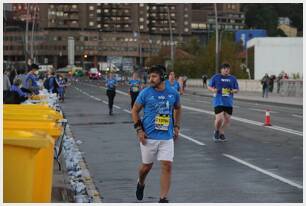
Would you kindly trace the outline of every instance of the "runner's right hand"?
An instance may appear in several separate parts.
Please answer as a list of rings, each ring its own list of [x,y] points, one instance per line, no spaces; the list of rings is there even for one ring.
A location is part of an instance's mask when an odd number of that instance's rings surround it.
[[[139,130],[137,133],[138,138],[140,142],[144,145],[146,144],[146,136],[144,131],[143,130]]]

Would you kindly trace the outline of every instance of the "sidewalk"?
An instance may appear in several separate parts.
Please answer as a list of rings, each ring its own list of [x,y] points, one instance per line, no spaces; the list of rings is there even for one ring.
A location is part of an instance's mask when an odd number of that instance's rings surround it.
[[[303,97],[292,97],[280,96],[279,94],[273,93],[269,93],[269,97],[267,98],[263,98],[261,92],[252,92],[240,91],[239,93],[234,95],[234,99],[238,100],[255,102],[260,103],[269,103],[279,105],[295,106],[302,107],[303,105]],[[195,95],[212,97],[212,93],[207,89],[199,87],[188,87],[185,89],[185,93]]]

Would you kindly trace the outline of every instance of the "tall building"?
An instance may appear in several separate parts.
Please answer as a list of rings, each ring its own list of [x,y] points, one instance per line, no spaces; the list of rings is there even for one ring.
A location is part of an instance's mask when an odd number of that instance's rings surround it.
[[[95,4],[89,3],[42,3],[40,4],[27,4],[27,6],[32,6],[36,5],[40,8],[37,16],[39,19],[39,25],[35,28],[33,42],[29,41],[29,44],[33,44],[34,54],[36,61],[42,64],[54,64],[57,66],[65,66],[67,63],[67,45],[68,37],[73,37],[75,42],[75,58],[76,64],[85,66],[91,64],[97,65],[98,62],[111,61],[116,57],[121,58],[126,58],[134,63],[143,65],[146,61],[159,52],[162,47],[171,46],[170,33],[173,33],[173,42],[174,46],[186,40],[203,28],[206,34],[213,29],[213,25],[210,25],[210,15],[213,11],[213,4],[181,4],[125,3],[117,4],[99,3]],[[25,32],[10,31],[4,33],[4,58],[8,60],[23,60],[25,51]],[[239,13],[239,4],[217,4],[220,11],[220,23],[222,20],[222,12],[228,14],[227,17],[234,12]],[[25,5],[18,4],[14,7],[24,11]],[[226,5],[235,5],[237,7],[231,6],[230,8]],[[235,24],[231,22],[224,22],[228,24]],[[18,39],[18,41],[10,41],[14,39]],[[27,39],[32,39],[29,35]]]
[[[192,4],[192,18],[191,27],[193,35],[197,35],[202,41],[207,42],[209,38],[209,34],[215,32],[215,13],[214,4]],[[244,13],[240,11],[240,3],[228,3],[222,4],[218,3],[217,6],[218,25],[219,31],[236,31],[244,28],[245,22],[245,18]]]

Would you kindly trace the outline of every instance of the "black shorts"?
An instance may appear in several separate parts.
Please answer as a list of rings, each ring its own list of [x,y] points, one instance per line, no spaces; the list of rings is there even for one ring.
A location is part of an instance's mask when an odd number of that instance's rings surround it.
[[[227,114],[232,115],[233,109],[232,107],[218,106],[214,108],[215,115],[216,114],[218,114],[222,112],[226,112]]]

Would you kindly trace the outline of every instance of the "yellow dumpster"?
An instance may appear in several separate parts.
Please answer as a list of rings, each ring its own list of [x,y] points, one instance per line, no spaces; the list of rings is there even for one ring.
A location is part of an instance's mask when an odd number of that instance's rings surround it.
[[[3,107],[4,111],[6,109],[23,109],[40,110],[44,109],[46,110],[53,109],[51,108],[47,105],[37,104],[4,104]]]
[[[21,202],[50,202],[51,199],[53,164],[53,151],[54,141],[47,133],[40,133],[14,130],[4,130],[4,139],[3,137],[4,150],[4,202],[10,203]]]
[[[45,114],[44,116],[43,114],[38,116],[39,115],[33,115],[29,114],[25,115],[24,113],[23,115],[12,113],[14,114],[9,114],[6,112],[4,112],[3,117],[4,120],[10,120],[27,121],[50,121],[55,122],[60,120],[60,119],[51,115]]]
[[[58,138],[61,134],[63,131],[63,127],[61,127],[58,123],[54,122],[50,122],[46,121],[45,122],[41,121],[34,121],[28,120],[28,121],[8,120],[4,120],[3,123],[3,128],[9,130],[22,130],[34,132],[37,131],[44,131],[46,132],[54,138]]]
[[[22,116],[25,115],[39,116],[40,115],[47,115],[52,116],[57,119],[63,119],[63,117],[59,112],[52,110],[27,110],[19,109],[21,110],[15,109],[5,109],[4,108],[3,113],[9,115],[13,114]]]

